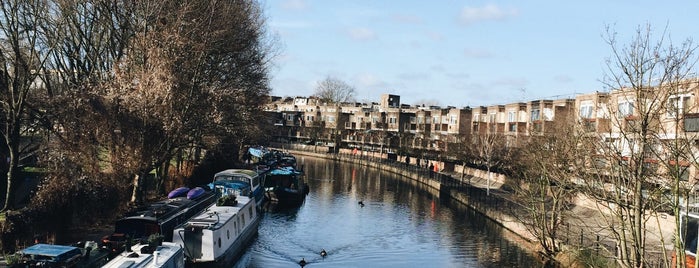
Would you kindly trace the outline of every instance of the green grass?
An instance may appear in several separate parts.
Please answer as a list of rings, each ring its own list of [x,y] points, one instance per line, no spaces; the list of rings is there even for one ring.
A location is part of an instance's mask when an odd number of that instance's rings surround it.
[[[42,173],[46,172],[46,168],[36,167],[30,166],[22,168],[22,171],[28,173]]]

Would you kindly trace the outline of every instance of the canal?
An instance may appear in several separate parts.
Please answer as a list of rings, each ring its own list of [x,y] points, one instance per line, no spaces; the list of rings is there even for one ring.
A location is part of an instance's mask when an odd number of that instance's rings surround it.
[[[544,267],[533,255],[504,237],[513,235],[484,216],[446,198],[440,199],[437,193],[396,175],[365,167],[315,158],[299,156],[298,163],[304,166],[310,192],[302,206],[294,209],[271,208],[265,213],[260,226],[258,235],[234,267],[294,267],[303,257],[308,263],[305,267]],[[328,255],[323,258],[319,253],[323,248]]]

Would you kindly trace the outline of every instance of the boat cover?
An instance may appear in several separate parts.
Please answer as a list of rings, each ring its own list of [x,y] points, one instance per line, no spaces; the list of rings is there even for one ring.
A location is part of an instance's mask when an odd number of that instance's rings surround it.
[[[293,175],[302,174],[296,170],[292,167],[283,167],[272,170],[268,173],[271,175]]]
[[[261,158],[265,155],[269,153],[270,152],[266,149],[262,148],[252,148],[252,147],[248,149],[248,151],[251,155],[256,157]]]
[[[76,247],[62,245],[40,244],[36,244],[25,249],[21,251],[22,254],[27,255],[37,255],[53,257],[57,257],[61,255],[71,251],[77,249]]]

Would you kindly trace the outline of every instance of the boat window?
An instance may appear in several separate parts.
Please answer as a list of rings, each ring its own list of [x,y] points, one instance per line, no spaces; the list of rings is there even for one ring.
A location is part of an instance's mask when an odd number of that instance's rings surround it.
[[[685,251],[687,254],[696,255],[697,249],[697,240],[699,236],[699,219],[693,217],[683,216],[686,228],[684,235]]]
[[[245,226],[245,214],[241,214],[242,223],[241,226]]]
[[[252,218],[253,212],[253,207],[249,207],[249,216],[250,214]]]
[[[221,248],[222,244],[221,246],[222,242],[221,244],[221,239],[219,236],[218,241],[218,247]]]
[[[227,238],[230,239],[230,230],[227,230]]]

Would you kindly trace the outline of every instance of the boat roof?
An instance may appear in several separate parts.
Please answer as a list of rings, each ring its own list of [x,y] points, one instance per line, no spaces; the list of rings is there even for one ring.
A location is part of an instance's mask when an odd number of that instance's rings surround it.
[[[71,246],[60,245],[42,244],[36,244],[21,251],[21,254],[28,255],[38,255],[52,257],[57,257],[61,255],[69,252],[79,248]]]
[[[210,183],[209,187],[213,189],[214,187],[219,186],[223,186],[227,188],[240,189],[250,188],[250,183],[246,182],[238,181],[216,181],[212,183]]]
[[[249,203],[255,204],[254,200],[246,196],[236,196],[237,204],[234,206],[219,206],[215,204],[206,209],[204,212],[194,217],[187,222],[184,226],[201,226],[210,229],[218,229],[225,225],[226,222],[232,218]],[[182,230],[183,227],[177,228]]]
[[[158,201],[138,208],[126,214],[122,219],[135,217],[142,218],[165,219],[170,217],[183,209],[191,207],[200,202],[200,198],[190,199],[186,197],[177,197]],[[206,191],[202,196],[208,196],[212,197],[216,194],[210,191]],[[204,200],[209,198],[204,198]]]
[[[104,265],[103,268],[116,268],[159,267],[167,262],[163,261],[174,257],[182,249],[178,244],[170,242],[163,242],[161,246],[158,246],[155,251],[159,251],[159,259],[158,263],[153,263],[153,254],[142,254],[141,249],[147,245],[140,244],[132,246],[132,252],[123,252]]]
[[[228,169],[219,172],[214,175],[214,179],[215,178],[219,176],[241,176],[254,177],[259,175],[256,171],[245,169]]]

